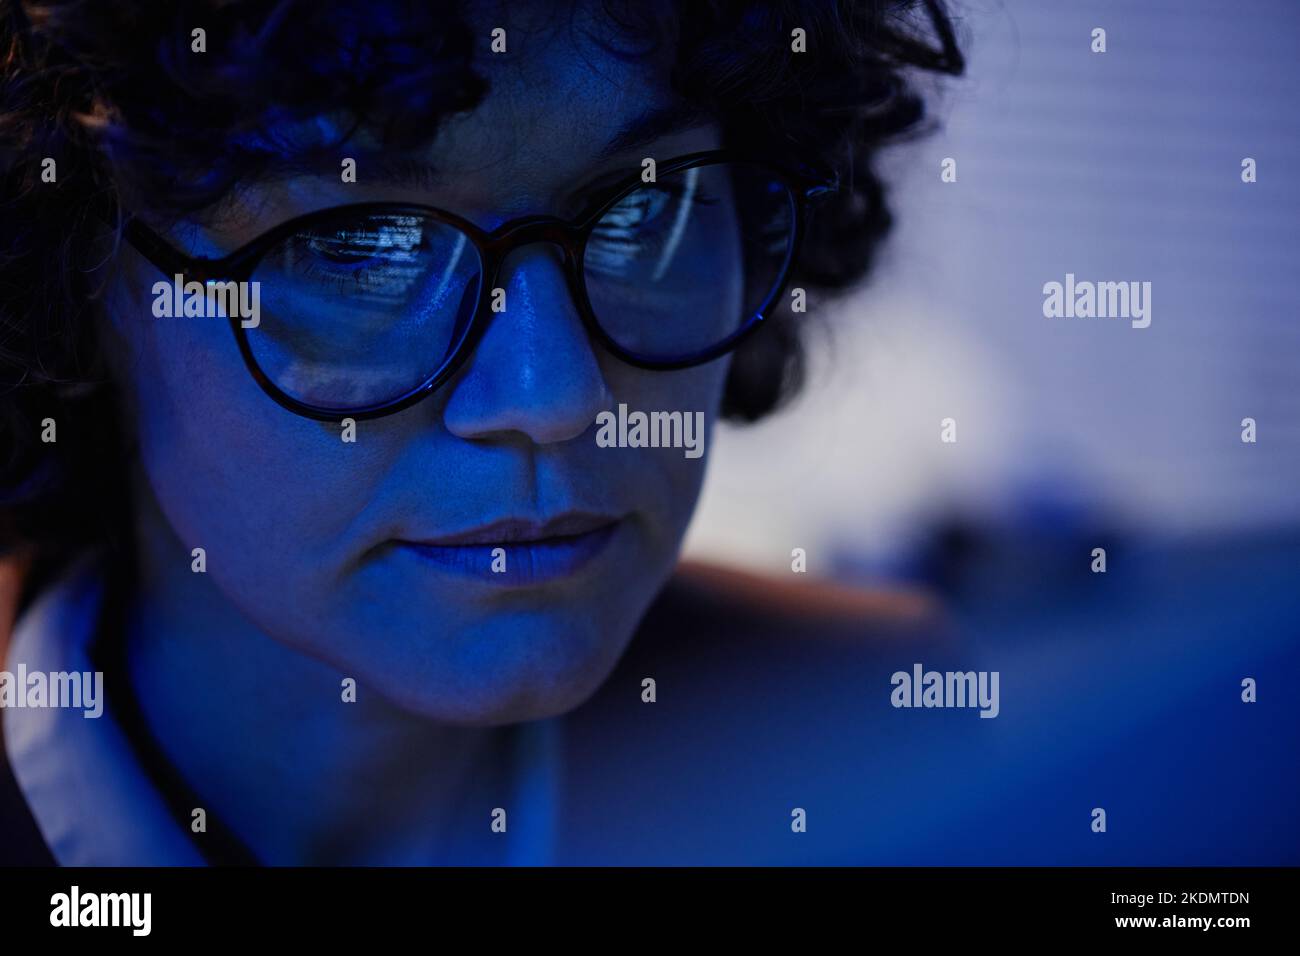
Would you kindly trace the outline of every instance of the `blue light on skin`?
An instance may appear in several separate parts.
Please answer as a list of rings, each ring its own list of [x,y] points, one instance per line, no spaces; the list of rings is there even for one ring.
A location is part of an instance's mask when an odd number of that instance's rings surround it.
[[[570,513],[562,522],[543,525],[514,522],[498,523],[478,530],[467,539],[463,536],[431,542],[401,542],[397,546],[442,569],[460,573],[474,581],[509,586],[539,584],[578,574],[602,554],[619,531],[622,519],[616,516],[602,516]],[[485,576],[484,568],[492,572]]]
[[[157,271],[129,250],[119,260],[104,337],[128,403],[138,460],[135,469],[142,585],[127,625],[132,685],[164,750],[198,794],[266,863],[426,863],[469,826],[488,834],[488,810],[501,804],[502,726],[565,712],[585,700],[607,676],[673,565],[703,479],[703,462],[671,449],[601,449],[594,440],[596,413],[609,408],[705,410],[710,427],[720,400],[727,361],[676,372],[649,372],[622,363],[588,340],[551,249],[535,245],[513,255],[502,278],[509,311],[494,318],[471,359],[436,395],[394,416],[359,423],[355,444],[342,443],[338,426],[298,417],[274,404],[248,375],[224,321],[151,319],[149,291]],[[505,25],[511,38],[510,58],[494,58],[484,41],[479,69],[492,82],[489,96],[475,112],[445,124],[424,158],[439,167],[439,180],[405,185],[368,182],[366,161],[358,160],[358,184],[341,184],[336,166],[310,177],[250,186],[214,223],[170,234],[191,253],[215,255],[296,214],[347,202],[404,199],[449,208],[487,227],[523,213],[569,213],[582,183],[637,169],[643,156],[670,157],[719,145],[717,129],[697,125],[603,158],[600,150],[638,115],[671,102],[664,62],[621,56],[563,18],[554,31],[513,14],[476,23],[477,36]],[[601,541],[516,554],[546,571],[500,582],[448,567],[398,542],[434,541],[499,521],[545,519],[574,512],[609,520]],[[343,677],[357,679],[358,703],[339,701]],[[190,552],[206,549],[207,573],[192,574]]]

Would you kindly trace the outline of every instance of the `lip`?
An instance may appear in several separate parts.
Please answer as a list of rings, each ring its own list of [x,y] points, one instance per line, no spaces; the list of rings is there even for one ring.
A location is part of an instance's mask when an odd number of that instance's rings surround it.
[[[570,512],[544,521],[528,518],[507,518],[467,530],[424,540],[398,540],[396,544],[419,559],[440,569],[496,585],[515,586],[544,583],[574,575],[598,557],[606,548],[621,524],[621,519],[612,516]]]
[[[580,536],[617,522],[617,517],[583,512],[568,512],[543,521],[527,518],[508,517],[464,531],[429,539],[403,542],[433,547],[467,545],[500,545],[539,542],[554,538]]]

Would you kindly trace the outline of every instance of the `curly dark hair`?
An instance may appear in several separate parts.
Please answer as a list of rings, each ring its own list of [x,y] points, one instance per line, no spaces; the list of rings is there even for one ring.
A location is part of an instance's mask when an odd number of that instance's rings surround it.
[[[470,67],[477,38],[458,16],[457,4],[412,0],[339,0],[0,0],[0,552],[24,544],[62,551],[125,534],[127,452],[116,399],[89,320],[99,292],[90,273],[103,231],[99,212],[144,196],[153,210],[198,213],[287,150],[275,134],[296,119],[340,111],[382,144],[403,147],[426,141],[443,116],[474,108],[489,84]],[[605,15],[651,48],[670,43],[676,93],[717,120],[728,144],[836,170],[843,187],[815,216],[792,281],[812,292],[845,288],[866,274],[891,220],[873,163],[882,144],[921,127],[925,101],[906,75],[911,68],[957,75],[964,65],[943,0],[677,0],[652,5],[605,0]],[[802,364],[796,325],[780,315],[736,351],[726,386],[723,415],[754,421],[799,387]],[[190,56],[191,26],[203,24],[210,53]],[[794,26],[806,30],[807,56],[793,53],[789,40]],[[57,185],[41,181],[44,159],[57,162]],[[56,421],[59,441],[43,443],[41,422]]]

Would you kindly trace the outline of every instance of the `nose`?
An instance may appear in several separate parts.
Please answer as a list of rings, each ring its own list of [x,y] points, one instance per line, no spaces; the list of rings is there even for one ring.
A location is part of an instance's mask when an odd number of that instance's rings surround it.
[[[445,425],[451,433],[466,439],[490,440],[520,433],[539,446],[573,440],[593,424],[597,413],[613,404],[604,374],[571,296],[558,251],[548,245],[536,244],[514,251],[501,267],[497,285],[505,291],[504,310],[479,317],[487,326],[472,356],[451,384],[443,415]]]

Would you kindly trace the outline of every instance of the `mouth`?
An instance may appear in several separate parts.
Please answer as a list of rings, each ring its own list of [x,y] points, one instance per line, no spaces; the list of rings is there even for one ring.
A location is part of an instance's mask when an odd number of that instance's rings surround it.
[[[557,516],[544,522],[526,518],[508,518],[461,532],[424,540],[397,540],[398,547],[426,563],[443,570],[502,586],[520,586],[545,583],[575,575],[604,552],[623,521],[613,516],[573,512]]]

